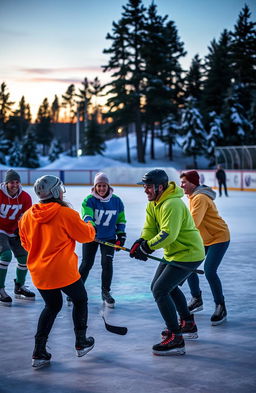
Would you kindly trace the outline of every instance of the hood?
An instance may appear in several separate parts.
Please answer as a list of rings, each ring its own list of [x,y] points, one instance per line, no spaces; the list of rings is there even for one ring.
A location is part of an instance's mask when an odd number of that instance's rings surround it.
[[[0,186],[1,191],[2,191],[8,198],[13,199],[19,198],[17,197],[21,194],[22,190],[22,186],[20,185],[19,184],[19,189],[17,194],[15,196],[11,196],[8,192],[7,189],[7,185],[5,183],[1,183]]]
[[[49,203],[42,203],[34,204],[31,208],[31,214],[33,219],[39,223],[44,224],[42,223],[47,223],[53,219],[59,211],[61,207],[61,205],[57,203],[53,202]]]
[[[182,188],[177,185],[176,183],[171,181],[172,182],[169,182],[168,188],[165,190],[158,201],[154,201],[152,202],[156,205],[160,204],[167,199],[174,198],[181,198],[184,196],[184,192]]]
[[[109,193],[106,197],[102,197],[95,191],[95,187],[94,186],[91,190],[91,193],[94,197],[98,199],[102,202],[108,202],[111,198],[114,190],[113,189],[110,185],[109,188]]]
[[[210,187],[205,185],[201,185],[197,187],[196,187],[191,197],[192,199],[195,195],[200,194],[202,194],[207,195],[210,199],[214,200],[216,197],[216,192]]]

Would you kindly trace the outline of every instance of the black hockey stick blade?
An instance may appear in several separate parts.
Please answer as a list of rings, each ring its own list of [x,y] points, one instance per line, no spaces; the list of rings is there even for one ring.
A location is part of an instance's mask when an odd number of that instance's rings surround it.
[[[107,323],[104,316],[102,314],[102,317],[104,321],[106,329],[107,330],[112,333],[120,335],[126,335],[128,331],[127,327],[115,326],[111,325]]]

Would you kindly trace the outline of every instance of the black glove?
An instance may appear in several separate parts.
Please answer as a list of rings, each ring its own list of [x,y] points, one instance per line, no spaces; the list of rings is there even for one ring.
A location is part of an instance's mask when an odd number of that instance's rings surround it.
[[[123,233],[118,233],[117,235],[117,239],[115,243],[117,245],[123,247],[125,243],[126,239],[126,233],[122,232]],[[120,249],[116,248],[116,251],[120,251]]]
[[[147,241],[142,238],[141,238],[137,240],[136,240],[131,249],[130,253],[130,257],[132,258],[136,258],[136,259],[145,261],[148,259],[147,254],[150,254],[154,251],[150,249],[147,243]]]

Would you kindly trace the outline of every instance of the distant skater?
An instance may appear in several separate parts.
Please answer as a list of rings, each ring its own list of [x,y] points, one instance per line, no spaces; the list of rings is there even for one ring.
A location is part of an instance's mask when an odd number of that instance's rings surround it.
[[[126,238],[125,228],[126,224],[124,205],[120,197],[113,193],[114,189],[110,186],[108,177],[105,173],[101,172],[95,175],[94,181],[94,185],[91,190],[91,193],[86,197],[82,203],[82,217],[85,222],[90,221],[95,227],[98,239],[104,241],[122,246],[124,245]],[[111,294],[111,286],[113,274],[113,261],[115,249],[106,245],[94,242],[83,244],[82,253],[82,261],[79,269],[83,282],[85,282],[94,263],[98,247],[100,247],[102,272],[101,277],[101,293],[104,304],[112,309],[115,304],[115,300]]]
[[[218,325],[226,320],[227,312],[221,282],[217,270],[228,248],[230,241],[230,236],[229,229],[225,221],[221,218],[213,201],[216,197],[216,193],[210,187],[199,184],[199,175],[197,171],[191,170],[180,174],[181,186],[189,199],[189,207],[196,226],[199,230],[204,242],[206,255],[204,266],[205,276],[209,283],[215,304],[215,310],[211,317],[211,321],[212,325]],[[199,282],[199,277],[194,271],[188,279],[188,282],[192,297],[191,301],[188,306],[191,313],[202,310],[203,304]]]
[[[218,181],[219,189],[219,194],[220,198],[222,195],[222,186],[223,186],[226,198],[228,195],[226,183],[226,174],[224,170],[220,165],[217,166],[216,177]]]
[[[83,356],[94,347],[94,337],[86,337],[87,325],[87,294],[78,270],[78,258],[75,252],[76,241],[81,243],[94,241],[95,235],[95,229],[91,223],[86,223],[80,218],[79,213],[69,207],[68,203],[63,200],[64,186],[58,177],[47,175],[36,180],[34,187],[35,192],[39,198],[39,203],[33,205],[23,216],[19,223],[20,235],[23,247],[28,251],[28,259],[27,264],[34,284],[40,293],[46,305],[40,314],[35,340],[35,345],[32,358],[32,366],[36,368],[49,364],[52,355],[46,351],[47,340],[57,315],[60,311],[63,303],[62,291],[72,299],[73,307],[72,315],[76,340],[75,345],[77,356]]]
[[[189,211],[182,199],[184,194],[182,189],[173,182],[169,182],[166,172],[160,169],[155,169],[146,173],[139,184],[143,184],[144,190],[149,201],[146,208],[146,220],[140,238],[131,246],[130,257],[147,261],[147,255],[158,249],[164,248],[164,259],[158,266],[151,285],[151,289],[159,310],[166,325],[166,329],[162,333],[162,341],[152,347],[153,354],[158,355],[185,354],[185,345],[183,336],[189,338],[197,338],[197,328],[193,316],[188,309],[185,296],[179,287],[202,262],[205,256],[203,244],[200,234],[196,227]],[[176,318],[179,313],[180,321]]]
[[[30,195],[22,189],[20,176],[15,170],[11,169],[6,172],[4,181],[0,186],[0,254],[0,304],[3,305],[8,306],[12,305],[12,298],[5,290],[5,283],[8,267],[12,259],[12,252],[17,260],[16,277],[14,280],[14,290],[15,298],[30,300],[35,300],[35,293],[29,290],[25,285],[25,281],[27,273],[27,252],[22,246],[20,240],[18,228],[18,222],[23,213],[32,206],[32,201]]]

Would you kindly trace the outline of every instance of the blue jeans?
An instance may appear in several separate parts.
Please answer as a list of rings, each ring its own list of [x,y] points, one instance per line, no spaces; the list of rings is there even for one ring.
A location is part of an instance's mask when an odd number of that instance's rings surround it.
[[[230,241],[224,242],[215,244],[205,247],[206,256],[204,266],[205,276],[208,281],[211,290],[213,295],[214,301],[217,304],[224,304],[224,298],[220,279],[217,274],[217,270],[229,245]],[[194,298],[200,296],[201,291],[199,285],[199,278],[197,274],[193,272],[188,279],[188,284],[190,288],[191,294]]]
[[[189,317],[190,313],[187,307],[186,299],[183,293],[179,287],[190,275],[192,271],[198,267],[202,261],[194,262],[175,262],[176,263],[190,269],[190,271],[174,266],[170,263],[160,263],[157,269],[151,285],[151,289],[160,312],[165,322],[168,329],[174,333],[178,333],[180,330],[177,315],[177,311],[181,319],[185,319]]]

